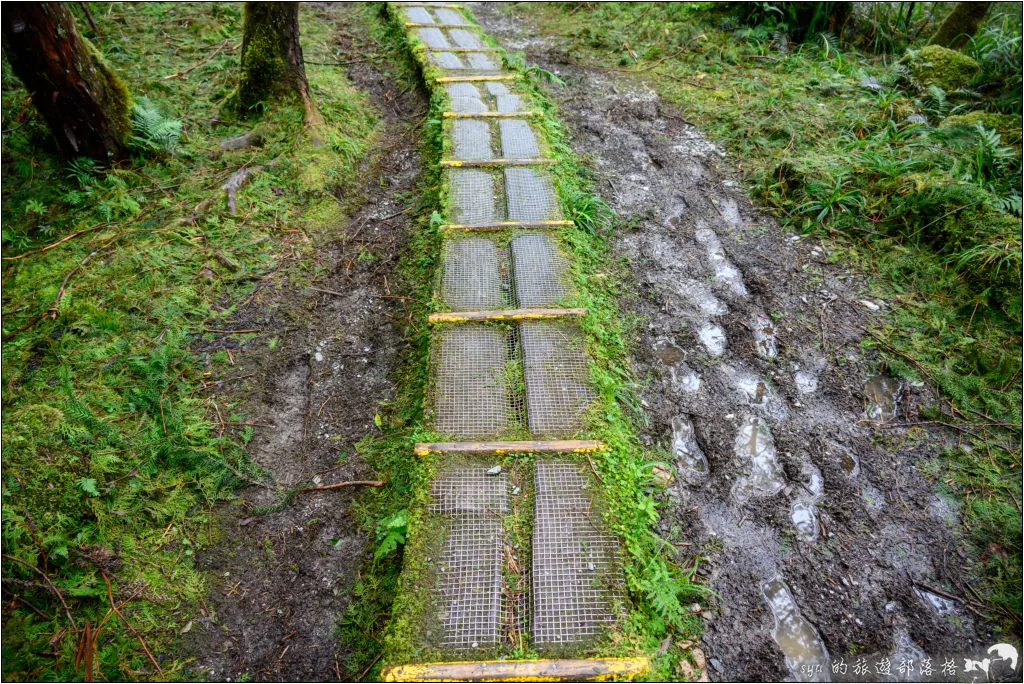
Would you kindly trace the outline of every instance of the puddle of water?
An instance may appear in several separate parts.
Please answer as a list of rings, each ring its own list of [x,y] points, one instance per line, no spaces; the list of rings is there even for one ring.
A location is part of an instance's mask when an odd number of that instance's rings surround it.
[[[680,468],[680,474],[681,478],[691,483],[701,482],[707,477],[709,470],[707,459],[696,440],[692,421],[688,416],[682,414],[672,419],[672,451]]]
[[[710,291],[706,284],[687,279],[682,279],[675,284],[675,291],[683,298],[707,316],[722,316],[728,313],[728,307]]]
[[[776,336],[774,323],[766,316],[759,314],[755,314],[752,324],[755,342],[755,350],[761,358],[772,359],[778,355],[777,349]]]
[[[949,615],[955,611],[955,602],[952,600],[922,589],[915,587],[914,590],[918,597],[921,599],[940,616]]]
[[[667,365],[672,365],[684,360],[687,352],[670,340],[658,340],[653,346],[653,349],[656,357],[663,363]]]
[[[796,530],[797,536],[804,541],[812,542],[818,537],[820,530],[816,508],[817,502],[821,499],[824,490],[821,472],[817,467],[810,463],[803,463],[800,481],[795,486],[790,508],[792,521]]]
[[[709,261],[716,279],[728,284],[730,288],[736,295],[745,296],[747,291],[739,271],[728,259],[715,232],[706,228],[695,231],[695,237],[706,249]]]
[[[739,464],[741,475],[739,475],[732,489],[732,496],[738,503],[744,503],[754,497],[767,497],[778,493],[785,485],[784,473],[776,457],[776,450],[771,432],[765,421],[753,416],[746,416],[734,441],[734,454]]]
[[[840,466],[846,474],[852,477],[856,477],[860,471],[859,459],[856,454],[844,446],[832,443],[833,448],[837,451]]]
[[[867,403],[865,414],[868,419],[877,422],[883,422],[896,416],[899,401],[903,388],[903,383],[891,377],[880,375],[875,375],[868,378],[863,389]]]
[[[698,331],[698,337],[709,353],[713,356],[720,356],[724,353],[726,346],[726,338],[724,329],[718,324],[708,322],[702,325]]]
[[[801,615],[801,611],[784,580],[779,575],[761,585],[762,595],[770,608],[774,617],[773,637],[784,654],[786,665],[795,679],[801,682],[819,682],[830,681],[830,658],[826,647],[816,628]]]
[[[770,390],[764,381],[754,374],[738,373],[733,378],[733,384],[736,389],[745,396],[748,401],[753,404],[763,404],[770,394]]]
[[[701,385],[701,380],[699,375],[687,366],[684,362],[677,366],[670,367],[670,372],[672,388],[687,392],[695,392],[699,390]]]
[[[794,374],[794,380],[797,390],[803,394],[812,394],[817,390],[818,384],[818,375],[807,371],[799,371]]]

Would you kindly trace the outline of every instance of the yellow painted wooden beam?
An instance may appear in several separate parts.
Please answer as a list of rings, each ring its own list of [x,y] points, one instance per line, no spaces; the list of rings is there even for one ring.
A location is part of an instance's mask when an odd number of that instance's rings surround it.
[[[453,168],[490,167],[529,165],[545,165],[558,163],[556,159],[550,158],[514,159],[496,158],[498,159],[472,160],[442,159],[439,166]]]
[[[543,111],[505,112],[497,112],[493,111],[481,112],[451,112],[447,111],[442,113],[443,118],[463,119],[480,118],[511,118],[538,117],[543,115]]]
[[[453,9],[460,10],[464,9],[464,6],[459,4],[423,3],[402,2],[393,4],[399,7],[415,7],[438,8]]]
[[[382,674],[385,682],[476,682],[605,681],[613,679],[630,681],[649,673],[649,660],[645,658],[596,658],[592,659],[573,659],[518,661],[488,661],[412,664],[388,668]]]
[[[520,77],[515,74],[495,74],[491,75],[461,76],[451,76],[437,77],[435,81],[441,83],[476,82],[495,81],[502,81],[515,80]]]
[[[497,231],[509,229],[538,229],[572,227],[576,224],[570,220],[546,220],[544,221],[515,221],[497,222],[478,224],[441,224],[440,230],[459,231]]]
[[[438,48],[421,46],[416,48],[417,51],[438,52],[466,53],[477,52],[485,52],[492,53],[503,52],[502,48],[483,47],[469,48],[458,48],[454,47]]]
[[[428,28],[451,29],[467,29],[480,30],[480,27],[472,24],[450,24],[406,22],[403,25],[408,28]]]
[[[558,309],[553,308],[534,308],[530,309],[495,310],[491,311],[453,312],[431,314],[428,318],[428,322],[432,324],[441,323],[529,320],[538,320],[585,316],[589,311],[584,308]]]
[[[434,453],[453,453],[465,455],[504,455],[512,453],[592,453],[605,450],[607,445],[598,440],[525,440],[523,441],[460,442],[417,443],[414,447],[415,456],[424,456]]]

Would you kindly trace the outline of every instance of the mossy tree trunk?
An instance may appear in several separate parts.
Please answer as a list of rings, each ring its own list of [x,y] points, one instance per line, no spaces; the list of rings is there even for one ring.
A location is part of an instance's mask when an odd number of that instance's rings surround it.
[[[130,99],[127,89],[91,43],[77,32],[69,7],[64,2],[17,2],[4,5],[2,20],[3,49],[15,74],[30,92],[34,104],[48,124],[64,155],[68,157],[86,156],[106,163],[126,156],[124,143],[131,130]]]
[[[241,59],[241,77],[234,103],[242,113],[250,111],[259,103],[267,103],[275,99],[298,95],[304,107],[306,124],[314,125],[323,121],[312,101],[306,76],[299,34],[298,14],[299,4],[286,2],[245,2],[243,14],[243,37]]]
[[[971,37],[975,35],[993,2],[959,2],[943,22],[930,40],[928,45],[936,45],[955,50],[961,49]]]

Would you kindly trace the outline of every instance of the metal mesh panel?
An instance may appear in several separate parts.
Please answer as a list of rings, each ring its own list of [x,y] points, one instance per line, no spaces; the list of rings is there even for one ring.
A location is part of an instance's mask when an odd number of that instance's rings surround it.
[[[480,38],[475,32],[463,29],[450,29],[449,34],[456,46],[463,48],[478,48],[484,46]]]
[[[426,45],[431,48],[446,48],[451,47],[441,30],[436,28],[421,28],[417,29],[417,37]]]
[[[507,478],[507,473],[503,472],[496,475],[489,475],[486,467],[462,467],[448,469],[432,483],[431,491],[432,501],[429,508],[432,513],[451,515],[465,513],[504,515],[509,510]]]
[[[489,54],[481,52],[466,53],[468,63],[470,68],[483,71],[495,71],[500,70],[500,66]]]
[[[534,159],[540,156],[540,153],[536,137],[529,123],[519,119],[499,120],[499,126],[503,157],[511,159]]]
[[[491,128],[489,123],[485,121],[461,119],[456,119],[452,124],[451,133],[454,158],[461,160],[473,160],[490,159],[494,156],[491,147]]]
[[[618,567],[618,543],[614,536],[604,530],[598,512],[593,510],[590,484],[577,465],[561,461],[537,461],[535,477],[536,486],[533,543],[533,643],[539,647],[579,643],[598,637],[604,629],[617,619],[613,611],[613,600],[621,594],[621,576]]]
[[[510,93],[509,89],[505,84],[498,82],[488,82],[486,85],[487,89],[490,94],[495,96],[506,95]]]
[[[440,67],[446,69],[465,69],[464,63],[460,60],[458,56],[450,52],[430,52],[430,61]]]
[[[477,87],[471,83],[451,83],[446,86],[447,92],[451,98],[460,97],[469,97],[479,99],[481,98],[481,94]]]
[[[556,305],[569,291],[566,263],[554,242],[549,236],[537,232],[516,237],[510,244],[512,255],[516,295],[519,306],[526,307],[540,307]]]
[[[503,531],[500,518],[492,515],[467,513],[452,516],[438,568],[439,595],[438,618],[442,631],[441,646],[461,650],[499,643],[502,635]]]
[[[531,221],[557,219],[561,217],[558,205],[550,179],[532,168],[526,167],[507,167],[504,172],[506,187],[508,214],[510,220]]]
[[[408,21],[415,23],[434,24],[434,20],[426,9],[422,7],[408,7],[403,9]]]
[[[449,241],[446,246],[444,268],[442,279],[442,295],[446,303],[455,310],[476,310],[497,309],[502,307],[501,269],[498,252],[494,243],[486,238],[474,237],[455,241]]]
[[[437,330],[433,339],[434,351],[437,355],[434,405],[435,413],[435,426],[438,431],[469,437],[493,435],[506,429],[511,421],[504,372],[508,355],[505,334],[500,328],[478,325],[459,325],[450,328]]]
[[[486,171],[474,169],[451,169],[449,173],[450,217],[453,222],[468,225],[491,222],[497,219],[496,200],[493,177]]]
[[[451,111],[463,113],[476,113],[489,111],[487,105],[480,99],[468,97],[454,97],[450,98],[451,106]]]
[[[497,111],[508,113],[523,111],[522,107],[521,98],[519,95],[507,94],[509,95],[499,95],[496,97]]]
[[[449,25],[468,26],[469,22],[461,12],[448,8],[441,8],[433,10],[439,23]]]
[[[529,429],[536,435],[568,433],[577,428],[584,410],[596,396],[591,386],[581,331],[575,325],[562,321],[524,321],[520,328],[523,356],[526,393],[526,405]]]

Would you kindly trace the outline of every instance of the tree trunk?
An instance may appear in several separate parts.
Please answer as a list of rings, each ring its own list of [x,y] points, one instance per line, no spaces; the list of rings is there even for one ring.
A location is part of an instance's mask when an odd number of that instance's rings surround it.
[[[993,2],[959,2],[950,13],[930,40],[928,45],[936,45],[955,50],[961,49],[978,30]]]
[[[241,59],[241,77],[234,103],[241,112],[251,111],[258,103],[271,101],[282,97],[298,95],[306,111],[306,123],[311,126],[323,122],[310,96],[299,35],[298,15],[299,3],[279,2],[245,2],[243,16],[243,37]]]
[[[105,163],[126,156],[124,142],[131,130],[129,93],[122,82],[110,68],[94,46],[76,30],[73,17],[65,2],[16,2],[5,4],[2,19],[3,48],[15,74],[30,92],[34,104],[48,124],[64,155],[68,157],[86,156]]]

